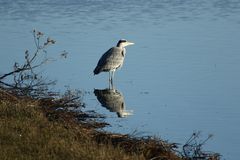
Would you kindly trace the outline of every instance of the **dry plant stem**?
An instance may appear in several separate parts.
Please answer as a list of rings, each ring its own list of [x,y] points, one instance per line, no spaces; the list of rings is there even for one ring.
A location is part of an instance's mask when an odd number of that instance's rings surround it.
[[[17,73],[20,73],[24,71],[28,71],[28,70],[32,72],[34,76],[34,74],[35,74],[33,69],[37,68],[41,66],[47,62],[48,60],[48,58],[43,59],[42,61],[37,64],[34,64],[34,62],[37,58],[40,53],[46,53],[46,51],[44,50],[48,45],[56,43],[54,42],[56,41],[49,39],[51,38],[47,38],[47,40],[43,45],[42,47],[40,44],[40,40],[41,38],[44,34],[41,32],[34,30],[33,29],[33,34],[34,42],[36,47],[36,51],[34,52],[32,57],[31,58],[28,50],[25,51],[25,60],[24,64],[20,67],[19,68],[19,64],[15,62],[14,67],[13,65],[14,70],[1,76],[0,77],[0,81],[7,77],[11,75],[13,75]]]
[[[33,95],[33,96],[40,93],[40,91],[43,96],[45,94],[48,87],[46,86],[55,84],[55,81],[48,81],[42,77],[40,73],[37,73],[39,68],[44,65],[46,64],[46,62],[50,61],[50,59],[47,55],[47,53],[46,48],[50,45],[55,44],[55,41],[49,38],[49,37],[44,40],[44,42],[40,42],[45,38],[43,33],[39,31],[33,30],[32,35],[33,33],[33,37],[35,48],[37,49],[31,53],[27,50],[25,51],[24,56],[24,62],[21,64],[15,62],[13,66],[13,70],[7,73],[0,76],[0,87],[2,88],[6,88],[17,91],[18,89],[19,94],[22,94]]]

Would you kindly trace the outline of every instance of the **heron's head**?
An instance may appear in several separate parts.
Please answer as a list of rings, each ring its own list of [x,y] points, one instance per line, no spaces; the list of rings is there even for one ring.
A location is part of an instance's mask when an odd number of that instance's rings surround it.
[[[125,47],[129,45],[133,45],[135,43],[131,42],[130,42],[124,39],[122,39],[118,41],[117,46],[118,47]]]

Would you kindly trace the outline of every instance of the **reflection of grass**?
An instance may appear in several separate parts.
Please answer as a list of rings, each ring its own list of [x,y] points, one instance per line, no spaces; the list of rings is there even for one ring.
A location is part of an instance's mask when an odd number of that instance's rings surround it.
[[[74,119],[74,114],[63,112],[55,113],[56,119],[46,117],[54,113],[49,114],[50,110],[42,110],[43,107],[41,101],[32,100],[32,99],[16,97],[0,89],[0,151],[1,159],[144,159],[147,157],[156,157],[160,156],[167,157],[172,157],[172,159],[179,159],[171,152],[167,152],[167,148],[155,149],[153,147],[160,147],[159,143],[156,141],[134,139],[121,135],[115,135],[97,131],[92,127],[90,127],[84,123],[77,123]]]

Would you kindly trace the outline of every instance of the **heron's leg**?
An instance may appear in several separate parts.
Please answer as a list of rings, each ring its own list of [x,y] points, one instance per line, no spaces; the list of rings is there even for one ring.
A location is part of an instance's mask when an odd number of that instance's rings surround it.
[[[109,88],[107,89],[111,89],[111,82],[109,80]]]
[[[110,80],[111,85],[113,82],[113,77],[114,71],[111,71]]]
[[[113,85],[113,74],[114,72],[113,71],[109,71],[109,89],[111,89]]]
[[[109,89],[113,89],[113,82],[111,78],[111,81],[109,83]]]
[[[111,80],[111,71],[109,71],[109,83]]]
[[[115,71],[116,70],[112,71],[112,78],[111,78],[113,82],[114,76]]]

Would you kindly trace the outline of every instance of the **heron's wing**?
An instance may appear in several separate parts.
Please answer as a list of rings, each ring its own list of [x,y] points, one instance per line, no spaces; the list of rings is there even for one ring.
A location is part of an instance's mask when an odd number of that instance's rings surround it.
[[[95,74],[97,74],[102,71],[108,71],[112,69],[116,69],[117,68],[123,63],[124,55],[122,52],[123,52],[123,49],[117,47],[113,47],[108,50],[108,51],[104,53],[98,62],[97,66],[94,71]]]

